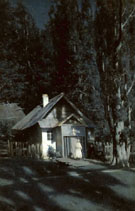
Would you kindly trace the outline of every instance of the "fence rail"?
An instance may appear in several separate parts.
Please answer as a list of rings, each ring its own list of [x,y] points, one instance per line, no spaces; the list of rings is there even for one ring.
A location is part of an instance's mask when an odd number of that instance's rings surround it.
[[[93,147],[90,150],[88,154],[90,158],[94,158],[106,161],[110,161],[108,162],[112,161],[113,157],[113,144],[108,142],[109,143],[100,142],[96,142],[90,146]],[[132,143],[131,146],[130,151],[130,155],[129,160],[132,164],[133,163],[135,162],[135,143]]]
[[[88,157],[91,158],[107,161],[111,161],[111,160],[113,157],[113,147],[112,143],[94,142],[96,143],[94,143],[89,145],[88,150]]]
[[[42,157],[42,145],[38,143],[34,144],[29,144],[28,142],[22,143],[24,142],[8,142],[8,154],[13,157],[15,156],[22,157],[22,156],[25,157],[40,158]]]
[[[12,157],[27,157],[38,158],[42,158],[42,144],[38,143],[34,144],[31,144],[27,142],[14,142],[8,141],[8,155]],[[111,161],[113,157],[113,144],[111,143],[104,143],[100,142],[102,143],[94,143],[92,147],[91,145],[92,148],[89,147],[88,152],[88,157],[90,158],[94,158],[101,159],[105,161]],[[131,145],[130,158],[130,163],[135,162],[135,143]]]

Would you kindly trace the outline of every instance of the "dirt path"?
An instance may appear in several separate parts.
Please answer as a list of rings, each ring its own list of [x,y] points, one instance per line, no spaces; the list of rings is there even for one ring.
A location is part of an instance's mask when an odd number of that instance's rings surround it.
[[[91,163],[88,165],[76,168],[74,167],[69,167],[52,162],[48,162],[29,160],[24,160],[6,159],[4,160],[0,160],[0,211],[8,211],[12,210],[17,211],[39,211],[54,210],[93,211],[119,211],[134,210],[135,204],[135,169],[109,169],[106,165]]]

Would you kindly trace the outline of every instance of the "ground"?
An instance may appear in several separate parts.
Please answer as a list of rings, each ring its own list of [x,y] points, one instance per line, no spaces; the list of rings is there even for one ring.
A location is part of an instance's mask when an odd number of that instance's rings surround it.
[[[63,163],[57,163],[53,161],[41,161],[29,159],[15,159],[0,159],[0,211],[51,211],[55,210],[68,211],[118,211],[134,210],[135,204],[135,168],[112,168],[100,162],[92,161],[75,161],[72,166],[67,166]]]

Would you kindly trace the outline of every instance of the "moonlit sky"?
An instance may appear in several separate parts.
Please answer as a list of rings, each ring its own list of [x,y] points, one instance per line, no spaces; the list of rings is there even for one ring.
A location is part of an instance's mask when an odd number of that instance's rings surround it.
[[[44,26],[44,24],[46,24],[48,20],[48,12],[51,4],[51,0],[19,0],[19,1],[23,3],[28,10],[30,12],[34,19],[36,24],[39,28],[43,28]],[[16,5],[16,4],[18,0],[10,0],[9,1],[12,5]]]
[[[46,23],[47,23],[49,19],[48,14],[51,4],[52,1],[50,0],[10,0],[8,1],[12,4],[11,5],[15,6],[18,1],[22,2],[24,5],[26,7],[33,17],[37,26],[41,29],[43,28]],[[91,4],[94,9],[95,5],[94,7],[95,4],[95,0],[90,0]],[[78,0],[79,3],[82,1]]]

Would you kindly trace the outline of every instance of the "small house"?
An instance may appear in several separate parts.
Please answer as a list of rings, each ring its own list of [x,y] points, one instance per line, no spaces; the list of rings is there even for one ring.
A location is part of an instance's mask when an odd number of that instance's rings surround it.
[[[49,149],[53,150],[57,156],[64,157],[69,157],[74,154],[75,149],[75,145],[78,139],[82,145],[83,156],[86,157],[87,155],[87,141],[88,135],[92,134],[94,130],[94,125],[66,96],[63,92],[55,97],[49,100],[48,95],[44,94],[43,97],[43,107],[37,106],[12,128],[15,136],[16,141],[20,141],[27,142],[30,144],[40,146],[42,157],[44,158],[48,157]]]

